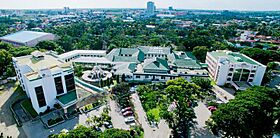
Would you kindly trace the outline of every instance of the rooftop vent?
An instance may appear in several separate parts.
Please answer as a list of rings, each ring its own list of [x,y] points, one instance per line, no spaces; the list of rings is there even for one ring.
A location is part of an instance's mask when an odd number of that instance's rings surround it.
[[[44,58],[44,54],[42,52],[35,50],[37,51],[32,52],[31,54],[33,58],[39,60]]]

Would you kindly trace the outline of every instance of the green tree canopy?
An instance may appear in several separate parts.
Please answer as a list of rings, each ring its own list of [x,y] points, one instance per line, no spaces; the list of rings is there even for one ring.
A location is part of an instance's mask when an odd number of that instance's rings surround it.
[[[164,109],[162,113],[161,113],[163,117],[167,122],[169,126],[173,131],[173,136],[176,137],[185,137],[185,138],[189,137],[190,131],[190,127],[192,127],[195,123],[194,119],[196,118],[195,113],[193,108],[197,105],[197,99],[201,92],[199,91],[200,87],[195,84],[189,82],[183,78],[177,78],[179,79],[171,80],[167,81],[167,87],[165,90],[167,94],[168,100],[167,104]],[[171,105],[169,104],[175,104],[175,108],[173,109],[169,109],[167,108]]]
[[[194,47],[194,48],[192,52],[195,57],[196,55],[196,58],[202,62],[205,62],[207,52],[209,49],[205,46],[198,46]]]
[[[220,134],[224,137],[240,137],[242,138],[271,137],[273,133],[278,130],[275,130],[276,126],[275,121],[279,120],[280,116],[279,111],[279,103],[280,95],[279,91],[273,90],[269,88],[263,87],[259,87],[255,87],[249,88],[246,90],[238,93],[235,99],[231,100],[227,103],[220,106],[211,116],[210,120],[208,121],[208,125],[212,130],[216,134]]]

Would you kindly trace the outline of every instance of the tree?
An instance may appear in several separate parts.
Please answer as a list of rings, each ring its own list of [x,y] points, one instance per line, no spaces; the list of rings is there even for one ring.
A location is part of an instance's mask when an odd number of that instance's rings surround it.
[[[128,93],[130,89],[129,84],[127,83],[122,82],[118,84],[113,87],[112,90],[113,93]]]
[[[10,53],[3,49],[1,50],[0,51],[0,75],[3,75],[7,70],[9,64],[11,64],[12,60],[11,55]]]
[[[236,95],[235,99],[231,100],[227,103],[219,106],[219,108],[212,113],[211,117],[207,123],[208,125],[215,134],[220,134],[224,137],[242,137],[246,138],[265,137],[272,137],[272,134],[276,131],[276,125],[274,121],[279,120],[280,116],[279,111],[279,107],[280,91],[273,90],[265,87],[256,86],[247,89],[247,90],[240,92]]]
[[[120,129],[118,129],[112,128],[114,129],[109,129],[105,130],[101,136],[103,138],[132,138],[132,136],[131,136],[129,131]]]
[[[197,77],[193,77],[191,80],[191,81],[202,88],[202,90],[210,90],[212,87],[210,79],[206,78]]]
[[[38,43],[35,47],[39,49],[54,50],[58,47],[59,47],[58,44],[53,41],[45,40],[47,41],[42,41]]]
[[[179,79],[171,80],[167,81],[167,87],[165,90],[167,94],[168,100],[166,101],[168,101],[167,105],[162,108],[165,108],[162,113],[161,113],[163,117],[167,122],[169,126],[173,131],[173,136],[176,137],[181,137],[188,138],[190,133],[190,127],[194,127],[193,126],[195,122],[194,119],[196,118],[195,113],[193,108],[197,105],[197,98],[200,94],[199,88],[200,87],[195,84],[190,83],[186,80],[183,78],[177,78]],[[175,104],[175,108],[173,110],[167,108],[171,103]]]
[[[276,61],[280,61],[280,53],[275,51],[269,50],[264,50],[257,48],[245,48],[240,51],[240,52],[257,61],[265,65],[269,62]]]
[[[195,57],[196,55],[196,58],[202,62],[205,62],[207,52],[209,49],[205,46],[198,46],[194,47],[194,48],[192,52]]]

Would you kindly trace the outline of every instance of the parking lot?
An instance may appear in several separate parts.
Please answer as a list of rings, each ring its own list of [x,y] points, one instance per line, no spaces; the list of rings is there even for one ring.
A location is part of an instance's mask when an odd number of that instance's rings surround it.
[[[23,124],[23,127],[22,127],[25,133],[28,138],[38,138],[40,137],[45,138],[52,134],[60,133],[61,130],[65,129],[70,130],[74,128],[75,126],[79,124],[87,126],[86,121],[88,117],[99,116],[100,116],[106,106],[107,105],[104,105],[99,108],[90,112],[89,112],[86,114],[79,114],[78,116],[66,121],[65,122],[54,127],[49,129],[44,128],[42,123],[40,120],[32,121],[27,122]],[[36,130],[36,133],[34,133],[34,130]]]

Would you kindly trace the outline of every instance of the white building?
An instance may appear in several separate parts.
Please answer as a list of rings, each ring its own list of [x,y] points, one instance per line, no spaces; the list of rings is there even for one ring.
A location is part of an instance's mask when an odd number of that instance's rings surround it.
[[[56,38],[56,36],[54,34],[42,32],[28,31],[21,31],[1,37],[0,38],[1,41],[7,43],[9,43],[15,46],[29,46],[33,47],[37,45],[39,42],[49,40],[55,40]]]
[[[77,59],[77,58],[84,57],[105,57],[106,55],[106,51],[104,50],[75,50],[65,53],[62,54],[58,57],[66,62]]]
[[[243,90],[250,86],[257,85],[261,85],[262,80],[265,73],[266,67],[266,66],[250,58],[245,55],[240,53],[223,50],[217,50],[219,51],[208,52],[206,58],[206,62],[208,65],[208,70],[211,77],[216,81],[217,85],[231,84],[233,86],[238,90]]]
[[[30,99],[33,107],[37,113],[45,112],[48,107],[53,108],[54,104],[59,103],[62,107],[66,113],[69,107],[73,107],[77,101],[77,96],[75,86],[74,78],[74,74],[71,63],[66,63],[50,53],[44,53],[37,51],[35,51],[30,55],[19,57],[13,57],[13,62],[16,73],[21,86],[27,95]]]

